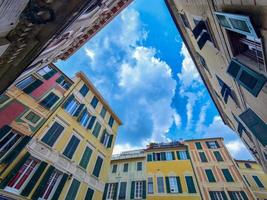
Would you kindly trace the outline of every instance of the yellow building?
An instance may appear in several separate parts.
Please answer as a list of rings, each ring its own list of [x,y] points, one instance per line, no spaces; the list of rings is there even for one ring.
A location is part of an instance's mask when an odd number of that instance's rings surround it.
[[[12,197],[16,199],[50,199],[54,200],[61,199],[71,200],[76,199],[101,199],[108,173],[112,151],[118,128],[121,124],[120,120],[90,81],[86,77],[83,73],[77,73],[73,81],[71,86],[61,98],[63,101],[59,102],[55,96],[47,94],[45,95],[54,97],[46,99],[45,104],[51,107],[58,101],[58,107],[53,111],[51,115],[33,136],[27,146],[20,151],[17,157],[1,174],[2,180],[0,184],[1,191],[1,195]]]
[[[235,160],[236,163],[242,176],[243,176],[244,181],[250,188],[258,200],[266,200],[267,198],[267,174],[265,174],[260,165],[258,165],[255,161],[241,160]]]

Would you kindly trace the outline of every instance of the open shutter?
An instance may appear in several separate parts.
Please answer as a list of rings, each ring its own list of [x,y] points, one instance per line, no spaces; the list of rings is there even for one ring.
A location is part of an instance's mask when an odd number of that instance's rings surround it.
[[[168,193],[170,193],[170,186],[169,181],[169,177],[165,177],[166,185],[167,194]]]
[[[47,80],[54,76],[57,72],[56,70],[52,69],[52,70],[44,75],[43,76],[44,79]]]
[[[92,116],[89,123],[87,127],[87,129],[92,129],[93,126],[96,119],[96,117],[94,116]]]
[[[161,152],[160,155],[161,153],[161,158],[162,160],[166,160],[166,152]]]
[[[116,200],[117,198],[118,187],[118,183],[115,183],[114,193],[113,200]]]
[[[47,163],[45,162],[41,162],[34,174],[31,178],[30,180],[22,191],[21,194],[23,196],[27,196],[29,195],[36,184],[38,180],[42,174],[45,169],[47,165]]]
[[[220,148],[220,146],[218,142],[219,141],[215,141],[216,147],[219,148]]]
[[[188,193],[196,193],[196,189],[194,184],[193,177],[191,176],[185,176],[186,183],[187,185]]]
[[[84,107],[85,105],[84,104],[80,104],[77,110],[76,111],[73,116],[75,117],[79,116],[79,115],[81,111]]]
[[[48,180],[49,180],[50,176],[55,168],[56,167],[50,166],[47,170],[41,181],[33,194],[32,197],[33,200],[38,200],[38,198],[42,195],[44,191],[43,191],[46,185]]]
[[[30,156],[31,155],[27,152],[14,167],[9,173],[3,180],[0,184],[0,189],[4,189],[11,179],[15,176],[17,172],[23,165]]]
[[[190,154],[188,150],[186,151],[187,159],[190,159]]]
[[[206,26],[204,21],[199,21],[199,22],[196,26],[192,31],[192,32],[194,36],[196,40],[205,28],[206,30]]]
[[[206,32],[204,32],[201,36],[199,40],[197,41],[200,51],[202,49],[208,40],[211,41],[210,35]]]
[[[156,161],[156,155],[157,154],[153,153],[153,161]]]
[[[105,200],[106,198],[108,187],[108,183],[106,183],[105,186],[103,195],[102,200]]]
[[[179,151],[176,151],[177,156],[178,160],[182,160],[181,159]]]
[[[172,153],[172,160],[175,160],[175,153],[174,152],[170,152]]]
[[[152,161],[152,155],[150,154],[147,155],[147,160],[148,162]]]
[[[39,86],[43,84],[44,83],[40,80],[38,79],[37,78],[34,82],[22,90],[27,94],[29,94],[39,87]]]
[[[181,193],[182,193],[182,188],[180,180],[180,177],[178,176],[177,175],[176,180],[178,187],[178,192]]]
[[[114,135],[110,135],[108,143],[107,148],[110,148],[112,146],[113,136]]]
[[[145,180],[141,183],[143,184],[142,187],[143,185],[143,189],[142,198],[145,199],[146,199],[146,181]]]
[[[78,122],[80,122],[82,117],[87,111],[86,107],[81,113],[77,119]]]
[[[220,193],[222,194],[223,200],[228,200],[228,199],[225,192],[223,191]]]
[[[54,193],[53,198],[52,196],[51,200],[58,200],[62,190],[63,190],[63,188],[68,178],[68,175],[66,174],[64,174],[59,183],[55,192]]]
[[[102,143],[103,145],[105,137],[106,130],[105,128],[102,132],[101,139],[100,138],[100,143]]]
[[[135,187],[135,181],[132,181],[131,184],[131,199],[134,199]]]
[[[10,132],[12,128],[10,126],[6,125],[4,125],[0,130],[0,139],[4,137],[8,132]]]
[[[210,148],[210,146],[209,142],[206,142],[207,147]]]
[[[70,96],[69,96],[63,105],[63,108],[66,109],[67,107],[74,98],[75,98],[73,94]]]

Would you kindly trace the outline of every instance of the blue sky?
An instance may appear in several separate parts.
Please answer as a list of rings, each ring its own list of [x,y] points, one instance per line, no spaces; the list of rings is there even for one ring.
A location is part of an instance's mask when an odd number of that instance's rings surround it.
[[[240,159],[251,159],[250,155],[238,137],[227,127],[223,123],[188,53],[165,5],[164,0],[149,0],[145,2],[141,0],[136,0],[68,60],[56,63],[68,76],[73,77],[77,71],[82,71],[88,76],[124,123],[119,130],[114,153],[137,148],[144,148],[146,144],[152,141],[156,142],[207,137],[224,137],[226,146],[234,157]]]

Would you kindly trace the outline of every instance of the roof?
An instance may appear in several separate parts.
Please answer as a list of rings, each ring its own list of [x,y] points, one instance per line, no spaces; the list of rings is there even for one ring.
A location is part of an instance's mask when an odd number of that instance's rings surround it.
[[[75,74],[77,75],[76,76],[82,79],[90,88],[94,93],[95,95],[98,99],[105,107],[110,113],[115,120],[116,120],[119,125],[122,125],[122,121],[120,119],[113,111],[109,105],[106,101],[102,96],[100,93],[93,84],[83,72],[79,72]]]
[[[256,164],[258,163],[254,160],[236,160],[235,158],[235,162],[247,163],[251,163]]]
[[[213,137],[209,138],[205,138],[197,139],[192,139],[186,140],[183,142],[187,142],[200,141],[213,140],[224,140],[224,138],[220,137]]]

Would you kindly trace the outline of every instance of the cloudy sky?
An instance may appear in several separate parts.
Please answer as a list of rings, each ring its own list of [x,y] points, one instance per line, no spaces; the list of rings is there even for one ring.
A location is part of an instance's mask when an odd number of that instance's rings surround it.
[[[139,148],[143,148],[151,141],[157,142],[208,137],[224,137],[226,145],[234,157],[240,159],[248,159],[252,158],[239,139],[229,128],[224,125],[187,51],[166,7],[163,0],[146,0],[146,4],[141,0],[136,0],[74,55],[69,60],[56,63],[65,73],[71,77],[78,71],[82,71],[88,76],[124,123],[119,130],[114,153]]]

